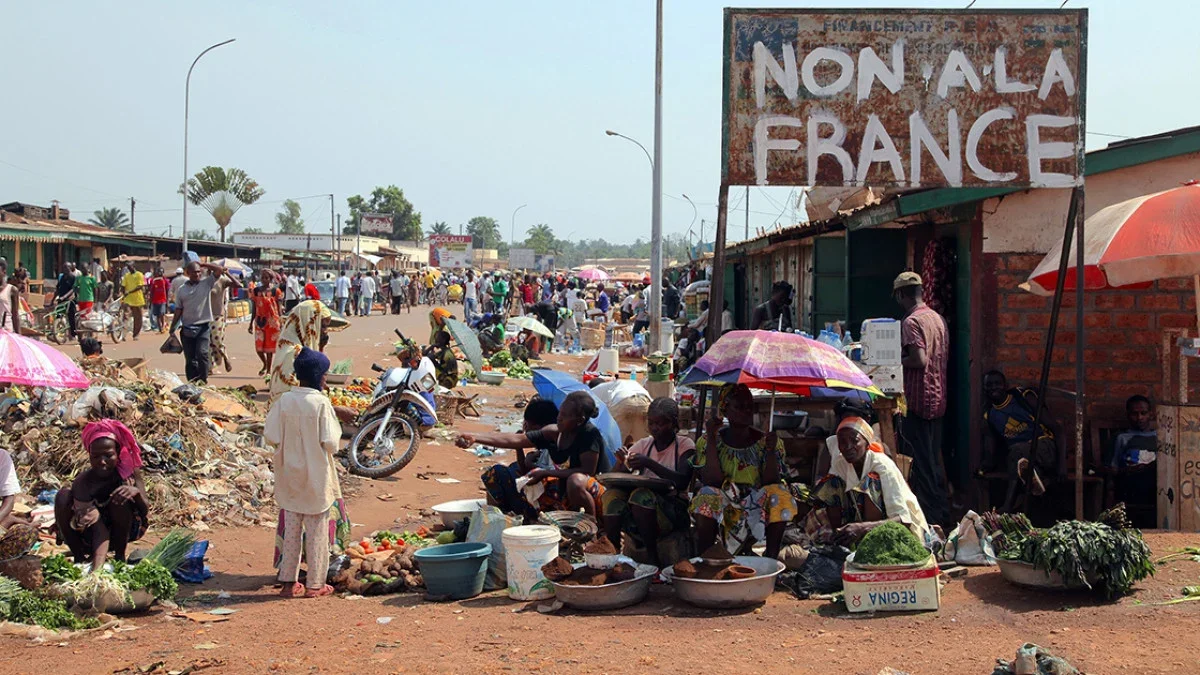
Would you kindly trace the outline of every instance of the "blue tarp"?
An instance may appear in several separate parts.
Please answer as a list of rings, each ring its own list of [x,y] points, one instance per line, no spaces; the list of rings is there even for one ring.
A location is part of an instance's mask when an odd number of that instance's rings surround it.
[[[585,391],[591,394],[589,387],[567,373],[544,369],[534,369],[532,383],[539,396],[552,401],[560,407],[567,395],[575,391]],[[599,416],[592,421],[603,435],[605,443],[604,453],[600,460],[599,472],[609,471],[615,464],[615,451],[621,447],[622,439],[618,425],[607,409],[606,405],[592,394],[599,410]]]

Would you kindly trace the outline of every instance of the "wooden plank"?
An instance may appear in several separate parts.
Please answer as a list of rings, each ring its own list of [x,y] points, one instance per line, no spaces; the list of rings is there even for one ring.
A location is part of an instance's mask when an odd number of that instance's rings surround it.
[[[1177,424],[1178,444],[1178,459],[1176,463],[1178,480],[1175,500],[1178,505],[1179,529],[1186,532],[1200,532],[1200,406],[1181,406]]]
[[[1179,513],[1175,487],[1178,483],[1179,435],[1179,420],[1180,406],[1164,403],[1157,407],[1157,419],[1158,449],[1156,463],[1157,478],[1156,519],[1158,527],[1165,530],[1179,530]]]

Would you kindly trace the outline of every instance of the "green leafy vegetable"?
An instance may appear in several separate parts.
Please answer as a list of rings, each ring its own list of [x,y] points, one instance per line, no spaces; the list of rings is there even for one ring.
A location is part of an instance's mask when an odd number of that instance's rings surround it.
[[[907,527],[900,523],[889,521],[875,527],[862,538],[855,550],[855,563],[871,565],[890,565],[913,564],[925,562],[930,557],[930,553]]]
[[[171,573],[162,565],[151,560],[144,560],[128,569],[129,590],[146,590],[159,600],[173,599],[178,591],[178,584],[173,578]]]
[[[81,619],[67,609],[66,603],[61,600],[44,597],[27,590],[21,590],[0,601],[0,613],[5,619],[18,623],[41,626],[48,629],[57,630],[65,628],[73,630],[95,628],[100,624],[96,618]]]
[[[531,379],[533,374],[528,365],[521,361],[514,361],[508,368],[506,376],[517,379]]]
[[[44,580],[50,583],[60,583],[78,580],[82,577],[82,571],[61,554],[56,554],[42,558],[41,567]]]
[[[1137,529],[1117,530],[1102,523],[1064,521],[1046,530],[1031,561],[1039,569],[1058,572],[1067,584],[1092,588],[1110,599],[1126,594],[1131,590],[1134,583],[1153,574],[1155,568],[1148,548]]]
[[[352,372],[353,362],[353,358],[347,358],[333,364],[330,370],[330,374],[341,375],[348,375]]]
[[[173,572],[179,569],[185,561],[186,557],[196,540],[196,536],[194,532],[186,528],[174,528],[154,547],[144,560],[155,562],[166,568],[168,572]]]
[[[493,368],[505,368],[509,367],[513,360],[510,352],[506,349],[504,349],[495,353],[489,361]]]

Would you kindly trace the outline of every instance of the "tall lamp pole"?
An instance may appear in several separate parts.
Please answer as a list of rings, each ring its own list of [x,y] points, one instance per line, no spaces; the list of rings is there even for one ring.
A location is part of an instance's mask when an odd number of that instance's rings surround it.
[[[663,0],[657,0],[656,7],[655,95],[654,114],[654,149],[652,185],[651,280],[650,325],[651,333],[651,343],[656,350],[663,350],[662,327],[663,264],[662,249],[662,135],[663,73],[662,69],[663,57]]]
[[[528,204],[523,204],[514,209],[511,220],[510,229],[510,246],[515,246],[515,216],[518,211],[526,207]]]
[[[682,197],[690,204],[693,211],[693,218],[689,226],[688,231],[688,235],[689,241],[696,220],[698,216],[697,208],[693,201],[685,194],[682,194]]]
[[[190,77],[197,62],[206,54],[216,48],[233,42],[237,39],[230,39],[210,46],[198,55],[189,68],[185,84],[185,107],[184,130],[183,163],[183,218],[182,251],[186,251],[188,244],[188,199],[187,195],[188,167],[188,129],[190,98]]]

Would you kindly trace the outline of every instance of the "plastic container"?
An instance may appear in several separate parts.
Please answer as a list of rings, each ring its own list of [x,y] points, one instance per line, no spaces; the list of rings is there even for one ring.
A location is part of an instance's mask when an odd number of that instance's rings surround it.
[[[482,592],[488,565],[488,558],[492,550],[491,544],[485,543],[456,543],[434,546],[418,550],[413,554],[417,561],[429,595],[438,596],[445,596],[451,599],[464,599],[474,597]]]
[[[541,568],[559,555],[560,530],[556,527],[545,525],[527,525],[505,529],[502,535],[502,541],[505,549],[506,567],[509,597],[514,600],[526,601],[548,598],[554,596],[554,588],[551,582],[544,577]]]
[[[619,372],[619,355],[617,349],[609,347],[602,349],[598,353],[598,372],[603,373],[614,373]]]
[[[430,509],[441,517],[443,525],[448,529],[453,529],[455,522],[474,515],[486,503],[486,499],[467,499],[451,501],[435,505]],[[491,456],[490,452],[486,455],[476,455],[479,456]]]

